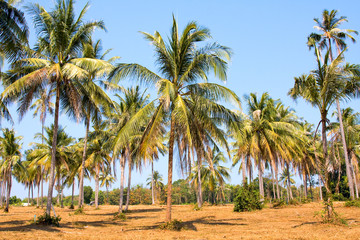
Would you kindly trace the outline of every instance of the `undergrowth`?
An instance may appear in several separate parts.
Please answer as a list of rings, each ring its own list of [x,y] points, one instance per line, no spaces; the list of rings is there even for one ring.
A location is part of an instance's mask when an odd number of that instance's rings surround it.
[[[120,213],[118,212],[114,214],[114,220],[119,220],[126,221],[127,217],[126,217],[125,213]]]
[[[49,226],[51,225],[59,227],[61,219],[60,215],[59,217],[58,215],[57,217],[49,215],[45,212],[43,215],[39,215],[36,221],[36,224],[39,225],[45,225]]]
[[[162,224],[159,225],[159,229],[164,230],[179,231],[183,229],[184,229],[184,225],[182,221],[180,220],[175,219],[169,222],[166,222]]]

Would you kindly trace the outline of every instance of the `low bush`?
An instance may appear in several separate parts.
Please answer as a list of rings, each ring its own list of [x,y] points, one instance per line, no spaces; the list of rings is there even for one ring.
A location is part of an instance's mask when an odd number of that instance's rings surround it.
[[[121,213],[117,212],[119,213],[114,214],[114,220],[119,220],[126,221],[127,217],[126,217],[125,213]]]
[[[280,208],[285,206],[286,204],[287,203],[283,200],[274,200],[273,204],[273,208]]]
[[[336,193],[332,195],[332,197],[333,201],[346,201],[347,199],[341,194],[343,193]]]
[[[74,213],[74,215],[81,215],[85,214],[85,212],[83,208],[82,207],[77,209],[76,209]]]
[[[164,223],[160,225],[159,226],[160,229],[165,230],[179,231],[184,228],[184,226],[181,220],[173,219],[175,220],[173,220],[169,222]]]
[[[263,204],[260,200],[260,195],[258,190],[251,184],[249,185],[245,183],[239,190],[234,200],[234,211],[237,212],[251,211],[255,210],[259,210],[263,208]]]
[[[349,201],[346,201],[345,203],[345,207],[359,207],[360,209],[360,201],[358,200],[353,200]]]
[[[59,224],[61,220],[60,216],[54,217],[56,216],[51,216],[46,213],[42,214],[44,215],[39,215],[36,221],[36,224],[41,225],[51,225],[59,227],[60,224]]]

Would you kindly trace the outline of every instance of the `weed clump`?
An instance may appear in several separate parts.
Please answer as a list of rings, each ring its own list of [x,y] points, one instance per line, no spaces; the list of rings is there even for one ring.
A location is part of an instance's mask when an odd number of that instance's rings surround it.
[[[39,225],[45,225],[49,226],[51,225],[59,227],[61,225],[59,224],[61,220],[60,216],[50,216],[49,214],[45,213],[43,215],[39,215],[36,221],[36,224]]]
[[[175,219],[169,222],[164,223],[160,225],[159,224],[159,229],[164,230],[179,231],[184,228],[183,222],[180,220]]]
[[[345,207],[356,207],[360,208],[360,201],[358,200],[353,200],[349,201],[346,201],[345,203]]]
[[[126,217],[125,213],[121,213],[117,212],[119,213],[114,214],[114,220],[119,220],[126,221],[127,217]]]
[[[74,215],[82,215],[86,214],[83,208],[82,207],[77,209],[76,209],[74,213]]]

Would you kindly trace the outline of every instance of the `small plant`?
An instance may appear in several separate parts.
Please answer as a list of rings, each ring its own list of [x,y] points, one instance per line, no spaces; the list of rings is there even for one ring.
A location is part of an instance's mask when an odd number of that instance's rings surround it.
[[[347,199],[341,194],[343,193],[337,193],[333,194],[333,200],[336,201],[344,201]]]
[[[307,197],[309,198],[302,198],[301,201],[302,204],[310,203],[311,202],[311,198]]]
[[[295,199],[290,199],[288,204],[291,205],[295,205],[295,206],[300,204],[299,201],[298,201]]]
[[[181,220],[173,219],[175,220],[169,221],[171,222],[166,222],[164,223],[159,225],[159,229],[164,230],[180,231],[180,230],[184,228],[184,225]]]
[[[44,215],[39,215],[36,221],[36,224],[39,225],[45,225],[49,226],[51,225],[59,227],[60,225],[59,223],[61,220],[60,216],[54,217],[56,216],[51,216],[46,213],[42,214]]]
[[[316,212],[315,213],[314,217],[321,216],[319,217],[323,220],[321,222],[326,224],[330,223],[331,224],[343,225],[347,225],[347,221],[339,216],[334,210],[333,205],[333,203],[331,199],[327,199],[329,200],[323,202],[324,206],[323,210]]]
[[[360,208],[360,201],[358,200],[353,200],[349,201],[346,201],[345,203],[345,207],[356,207]]]
[[[285,201],[281,199],[282,200],[274,200],[273,204],[273,208],[281,208],[285,206],[286,204],[286,202]]]
[[[74,213],[74,215],[81,215],[85,214],[85,212],[83,208],[82,207],[77,209],[76,209]]]
[[[249,186],[246,182],[239,190],[237,195],[234,200],[234,211],[237,212],[251,211],[254,210],[262,209],[264,205],[260,200],[259,201],[260,197],[259,191],[251,184]]]
[[[114,220],[119,220],[126,221],[127,217],[126,217],[125,213],[121,212],[123,213],[118,213],[120,212],[114,214]]]
[[[199,207],[198,204],[193,204],[193,209],[194,211],[198,211],[202,210],[202,207]]]

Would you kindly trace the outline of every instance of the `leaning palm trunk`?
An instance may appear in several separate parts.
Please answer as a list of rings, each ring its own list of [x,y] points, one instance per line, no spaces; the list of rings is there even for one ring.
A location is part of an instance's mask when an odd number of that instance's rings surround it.
[[[154,182],[154,173],[153,166],[153,162],[152,160],[151,167],[152,173],[151,178],[151,182],[152,198],[152,205],[156,204],[155,203],[155,197]]]
[[[89,114],[90,108],[88,108],[88,113],[86,117],[86,129],[84,141],[84,147],[83,151],[81,168],[80,177],[79,196],[79,202],[78,207],[80,208],[83,206],[84,202],[84,186],[83,188],[84,181],[85,163],[86,158],[87,144],[88,135],[89,131],[90,121],[90,112]]]
[[[175,120],[172,118],[174,118],[172,115],[170,130],[169,149],[168,171],[168,177],[167,196],[167,202],[166,217],[166,221],[169,222],[171,221],[171,214],[172,194],[172,182],[173,162],[173,152],[174,148],[175,126]]]
[[[342,115],[340,107],[339,99],[337,97],[336,102],[338,114],[339,123],[342,142],[344,152],[346,169],[346,174],[347,176],[351,199],[354,200],[354,184],[351,172],[350,165],[351,164],[349,160],[348,154],[346,141],[344,131],[343,123],[342,119]]]
[[[125,163],[125,158],[126,157],[122,156],[120,162],[121,175],[120,186],[120,191],[119,208],[119,213],[122,213],[123,200],[124,184],[124,179]]]
[[[127,211],[129,206],[130,193],[131,187],[131,172],[132,172],[131,168],[132,162],[131,158],[128,158],[128,181],[127,196],[125,208],[124,210]]]
[[[96,165],[96,170],[94,171],[96,171],[95,175],[96,173],[95,180],[95,207],[98,208],[99,204],[98,198],[99,194],[99,175],[100,169],[99,165]]]
[[[53,189],[55,181],[55,169],[56,153],[57,137],[58,125],[59,113],[60,93],[60,85],[59,81],[57,82],[56,91],[55,114],[54,121],[53,137],[51,159],[50,175],[48,192],[47,203],[46,214],[50,215],[52,203],[52,199]]]

